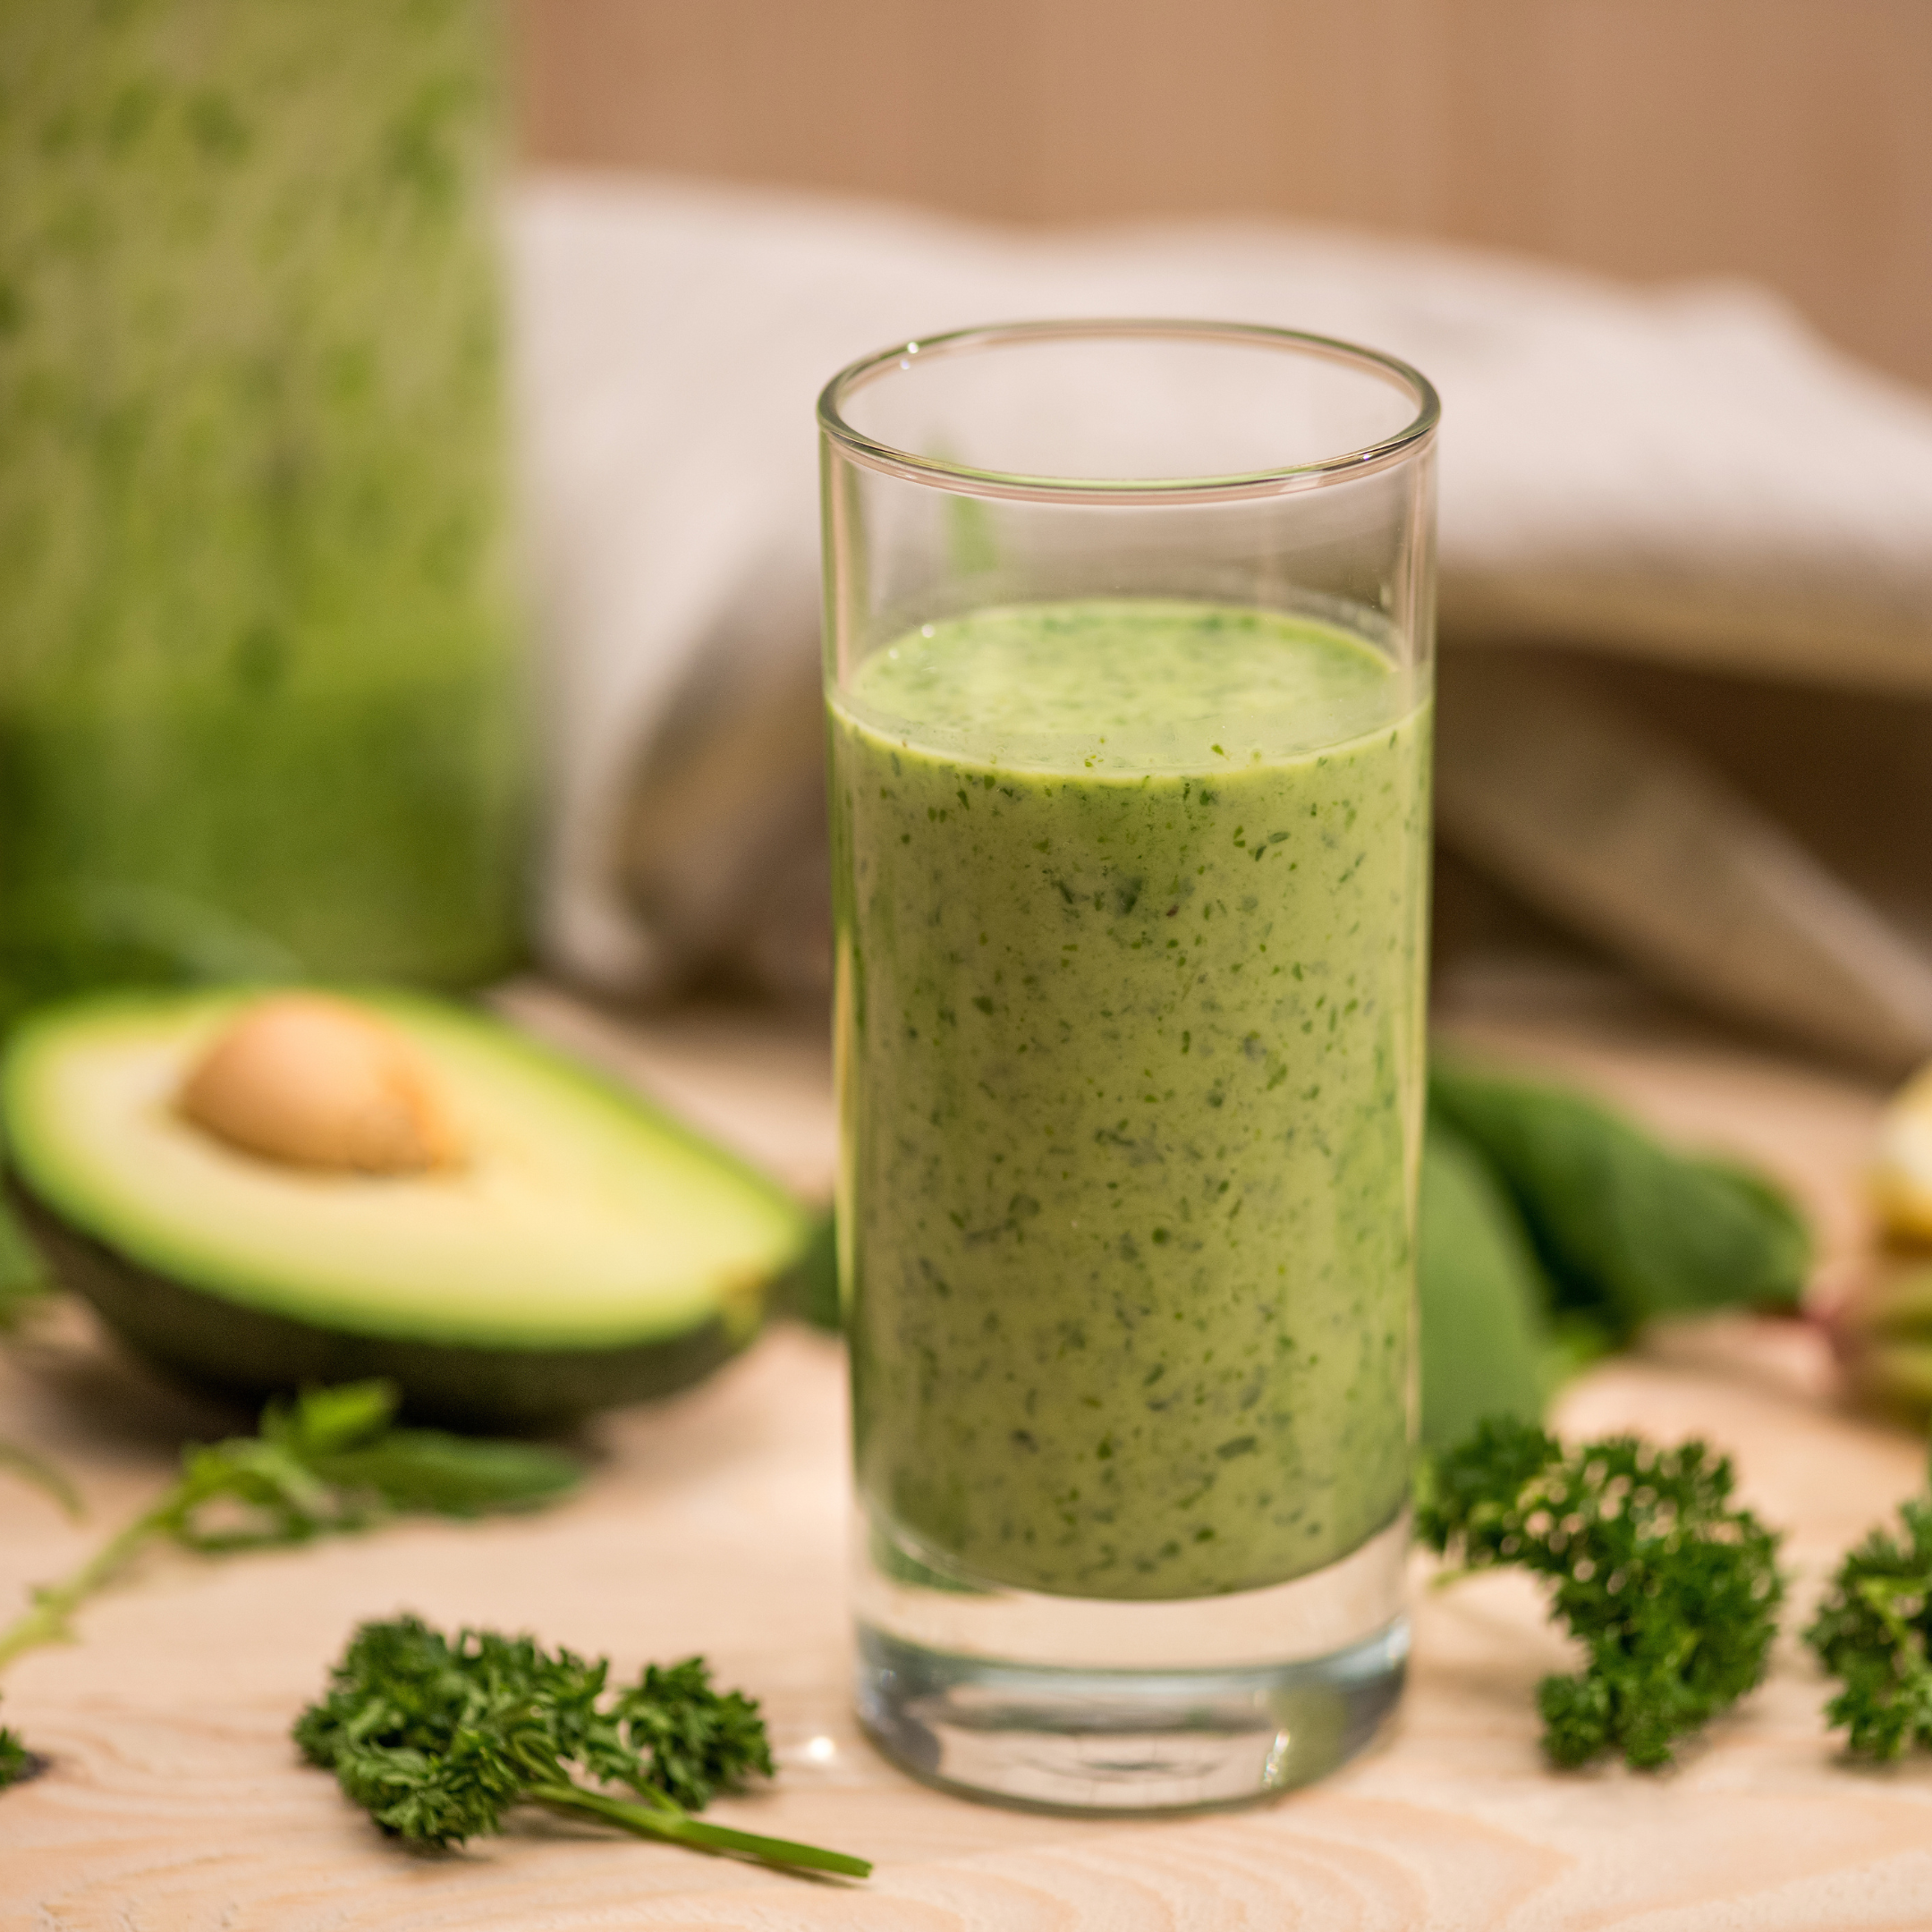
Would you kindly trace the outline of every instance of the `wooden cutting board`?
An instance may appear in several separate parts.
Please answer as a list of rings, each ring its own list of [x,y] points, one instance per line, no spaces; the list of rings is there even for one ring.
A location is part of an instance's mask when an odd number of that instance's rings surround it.
[[[598,1467],[580,1497],[541,1517],[476,1525],[419,1524],[296,1551],[210,1562],[165,1555],[86,1615],[82,1645],[30,1657],[8,1678],[4,1716],[55,1760],[48,1775],[0,1797],[0,1925],[107,1932],[262,1928],[843,1928],[1047,1932],[1047,1928],[1906,1928],[1932,1924],[1932,1764],[1879,1773],[1843,1767],[1818,1719],[1824,1690],[1797,1644],[1784,1643],[1769,1685],[1669,1775],[1552,1774],[1538,1757],[1531,1699],[1537,1677],[1565,1660],[1530,1586],[1506,1576],[1419,1594],[1412,1687],[1393,1737],[1327,1784],[1257,1810],[1182,1821],[1092,1823],[983,1808],[925,1791],[882,1763],[853,1729],[846,1691],[843,1368],[833,1343],[788,1329],[688,1396],[603,1421],[584,1439]],[[811,1883],[537,1818],[459,1854],[415,1856],[383,1841],[287,1743],[287,1728],[356,1619],[398,1610],[529,1630],[635,1667],[697,1652],[764,1699],[782,1769],[773,1791],[717,1806],[724,1820],[860,1852],[879,1862],[868,1885]],[[1923,1445],[1834,1409],[1827,1367],[1808,1330],[1733,1318],[1680,1332],[1578,1384],[1563,1406],[1565,1427],[1702,1434],[1736,1453],[1750,1501],[1789,1530],[1801,1609],[1835,1555],[1919,1482]],[[1510,987],[1463,1013],[1465,1041],[1588,1079],[1672,1131],[1758,1156],[1801,1187],[1836,1258],[1864,1238],[1853,1179],[1877,1102],[1869,1091],[1661,1026],[1654,1015],[1546,1010]],[[119,1360],[76,1310],[0,1360],[0,1431],[34,1443],[80,1477],[92,1515],[80,1530],[17,1485],[0,1483],[0,1604],[66,1567],[164,1479],[180,1439],[227,1423]],[[831,1147],[823,1052],[784,1028],[711,1015],[622,1029],[528,987],[511,1002],[525,1021],[608,1057],[806,1188],[824,1184]]]

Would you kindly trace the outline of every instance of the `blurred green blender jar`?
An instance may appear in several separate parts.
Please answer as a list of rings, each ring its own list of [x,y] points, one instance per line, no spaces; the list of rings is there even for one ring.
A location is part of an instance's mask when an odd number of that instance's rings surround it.
[[[498,973],[519,953],[526,769],[511,530],[496,190],[501,97],[496,10],[471,0],[0,0],[0,1016],[43,995],[106,981],[313,974],[465,984]]]

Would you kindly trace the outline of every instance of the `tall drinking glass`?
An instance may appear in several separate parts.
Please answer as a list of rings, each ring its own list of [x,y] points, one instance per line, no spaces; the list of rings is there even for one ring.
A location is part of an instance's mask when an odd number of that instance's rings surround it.
[[[1255,326],[1118,321],[995,326],[903,345],[851,366],[821,397],[841,1121],[840,1267],[853,1377],[859,1710],[874,1740],[906,1767],[940,1785],[1019,1802],[1105,1811],[1229,1804],[1308,1781],[1358,1750],[1395,1704],[1407,1649],[1402,1592],[1414,1391],[1413,1224],[1423,1100],[1436,396],[1420,375],[1382,354]]]

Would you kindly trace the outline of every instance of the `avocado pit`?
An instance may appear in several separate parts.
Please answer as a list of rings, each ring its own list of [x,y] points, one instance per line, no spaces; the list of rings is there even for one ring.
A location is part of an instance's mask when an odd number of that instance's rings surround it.
[[[177,1112],[193,1125],[241,1151],[294,1167],[385,1176],[416,1175],[463,1166],[467,1152],[434,1072],[398,1032],[345,1000],[308,992],[270,996],[250,1005],[222,1030],[189,1074],[177,1097]]]

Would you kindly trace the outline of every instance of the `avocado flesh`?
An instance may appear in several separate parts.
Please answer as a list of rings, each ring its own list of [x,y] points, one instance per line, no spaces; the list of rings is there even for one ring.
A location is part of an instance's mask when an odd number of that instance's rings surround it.
[[[362,1004],[405,1035],[441,1081],[469,1143],[470,1161],[456,1173],[388,1177],[311,1173],[242,1154],[179,1117],[173,1102],[187,1072],[248,995],[106,996],[43,1011],[17,1030],[0,1073],[0,1102],[14,1175],[57,1271],[134,1350],[182,1377],[241,1396],[369,1374],[390,1376],[414,1415],[475,1427],[536,1427],[683,1385],[707,1371],[756,1330],[765,1289],[792,1265],[806,1236],[805,1216],[778,1188],[621,1089],[479,1013],[400,995],[360,996]]]

